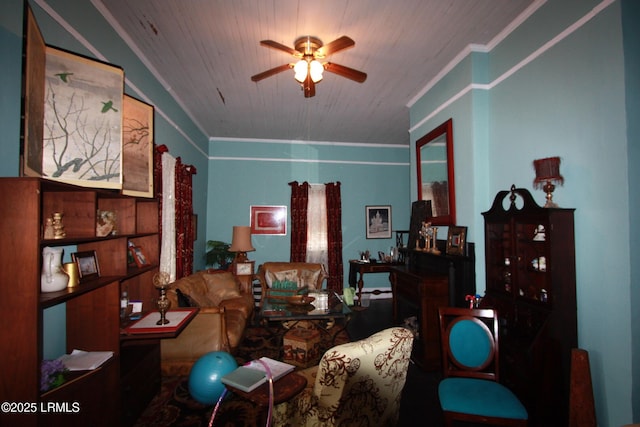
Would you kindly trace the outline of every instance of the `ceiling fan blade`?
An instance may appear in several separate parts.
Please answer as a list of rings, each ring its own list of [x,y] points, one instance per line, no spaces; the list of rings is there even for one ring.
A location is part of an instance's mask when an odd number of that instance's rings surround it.
[[[357,82],[362,83],[366,80],[367,74],[363,72],[341,65],[333,63],[327,62],[324,66],[325,70],[339,75],[346,78],[353,80]]]
[[[255,75],[251,77],[251,80],[255,82],[262,80],[271,76],[287,70],[291,68],[291,64],[284,64]]]
[[[279,50],[295,56],[300,56],[300,53],[295,50],[292,48],[271,40],[264,40],[260,41],[260,43],[263,47],[264,46]]]
[[[355,45],[355,41],[347,36],[343,36],[325,45],[318,49],[318,53],[323,56],[327,56],[347,48],[351,47]]]
[[[309,98],[315,96],[315,84],[311,78],[310,76],[307,76],[303,85],[304,95],[305,98]]]

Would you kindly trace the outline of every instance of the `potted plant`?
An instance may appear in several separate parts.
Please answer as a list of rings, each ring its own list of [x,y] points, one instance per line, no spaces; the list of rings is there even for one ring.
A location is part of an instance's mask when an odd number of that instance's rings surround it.
[[[229,252],[230,244],[220,241],[210,240],[207,241],[206,264],[208,266],[218,267],[219,269],[226,270],[235,256],[235,253]]]

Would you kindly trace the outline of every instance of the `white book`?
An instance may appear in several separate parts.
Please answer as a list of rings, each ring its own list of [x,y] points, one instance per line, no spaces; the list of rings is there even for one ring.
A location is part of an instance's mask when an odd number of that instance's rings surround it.
[[[250,392],[267,381],[267,372],[265,366],[256,359],[243,366],[239,367],[235,370],[227,374],[221,378],[222,383],[245,392]],[[295,366],[266,357],[258,359],[267,364],[274,381],[279,379],[288,373],[294,370]]]
[[[59,358],[70,371],[89,370],[96,369],[113,356],[113,351],[106,351],[88,352],[76,349],[70,354],[63,355]]]

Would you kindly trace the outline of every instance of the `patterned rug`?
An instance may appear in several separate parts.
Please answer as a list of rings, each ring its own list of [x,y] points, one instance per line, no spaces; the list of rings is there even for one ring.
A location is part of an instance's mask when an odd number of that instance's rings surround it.
[[[208,426],[214,405],[204,405],[192,399],[188,390],[188,377],[163,377],[160,392],[152,401],[135,424],[136,427],[160,427],[164,426],[187,427]],[[264,327],[259,326],[247,328],[243,342],[239,347],[235,357],[239,365],[264,356],[278,360],[282,360],[283,353],[282,338],[287,329],[282,327],[268,329]],[[217,427],[244,426],[256,427],[265,425],[266,413],[255,405],[237,396],[229,395],[221,405],[213,424]],[[323,353],[334,345],[349,342],[349,337],[346,331],[337,325],[321,334],[320,351]]]

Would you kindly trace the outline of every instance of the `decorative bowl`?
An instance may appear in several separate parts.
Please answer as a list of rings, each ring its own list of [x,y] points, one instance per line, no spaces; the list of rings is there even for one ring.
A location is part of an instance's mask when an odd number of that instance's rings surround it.
[[[315,299],[316,298],[311,296],[305,295],[294,295],[296,296],[291,296],[287,298],[287,303],[292,305],[299,306],[303,306],[311,304]]]

